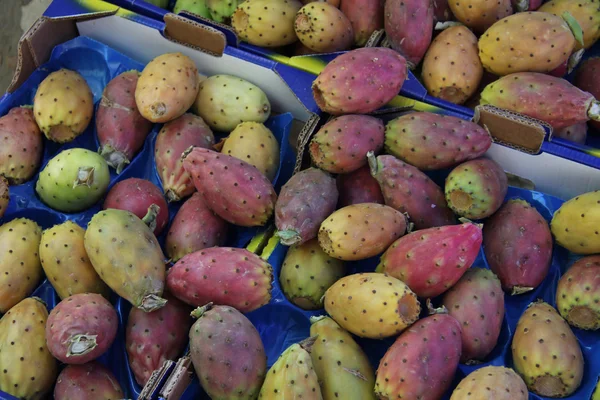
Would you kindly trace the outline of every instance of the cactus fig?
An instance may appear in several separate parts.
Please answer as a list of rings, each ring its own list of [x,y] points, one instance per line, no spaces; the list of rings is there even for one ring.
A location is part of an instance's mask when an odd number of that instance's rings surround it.
[[[208,9],[210,13],[211,19],[219,23],[230,25],[231,23],[231,17],[234,12],[239,4],[243,2],[243,0],[206,0],[206,4]]]
[[[358,47],[363,47],[374,32],[383,29],[384,25],[384,9],[382,0],[343,0],[340,4],[340,9],[349,20],[351,24],[354,35],[354,44]]]
[[[10,193],[9,184],[5,177],[0,175],[0,219],[3,217],[8,207],[10,199]]]
[[[339,199],[338,204],[340,208],[354,204],[365,203],[373,203],[384,204],[384,199],[379,186],[378,182],[374,179],[370,173],[370,169],[367,165],[349,173],[337,175],[337,186],[339,194]]]
[[[175,4],[173,9],[173,13],[178,14],[183,11],[195,14],[204,18],[211,19],[211,15],[207,4],[207,0],[177,0]]]
[[[495,23],[500,20],[512,14],[513,10],[511,0],[500,0],[496,1],[480,0],[466,0],[462,1],[448,1],[451,10],[456,19],[471,29],[476,33],[482,33]]]
[[[514,370],[500,366],[486,366],[472,372],[463,379],[460,382],[453,392],[449,400],[486,400],[492,398],[496,400],[529,400],[528,390],[523,380]]]
[[[600,37],[600,10],[595,0],[582,0],[575,2],[567,0],[551,0],[539,6],[538,11],[553,14],[560,17],[564,15],[565,12],[569,12],[572,16],[580,25],[583,35],[583,45],[578,43],[575,48],[576,51],[583,48],[588,49],[596,43]],[[538,0],[539,4],[542,2]]]
[[[513,9],[517,12],[534,11],[539,9],[539,8],[542,4],[543,0],[512,0]]]
[[[587,137],[588,128],[586,122],[582,122],[577,124],[557,130],[553,132],[553,138],[560,138],[580,144],[585,144]]]
[[[600,191],[595,191],[582,194],[564,203],[555,213],[551,222],[551,230],[557,244],[576,254],[594,254],[600,252],[600,241],[596,233],[600,222]]]
[[[340,51],[350,49],[354,40],[354,34],[351,22],[338,8],[326,2],[312,2],[305,5],[297,12],[294,27],[296,34],[301,42],[307,47],[316,52],[321,53],[327,53]]]
[[[54,391],[54,400],[69,400],[83,397],[88,398],[111,399],[120,399],[125,397],[124,393],[118,381],[112,372],[102,364],[96,361],[80,365],[69,365],[62,371],[58,377]]]
[[[573,83],[580,89],[591,94],[596,98],[600,97],[600,79],[600,57],[593,57],[584,61],[578,68]],[[589,121],[589,125],[597,130],[600,130],[600,121]]]
[[[391,47],[405,57],[408,62],[413,66],[418,65],[422,59],[431,43],[433,32],[434,13],[433,2],[430,0],[386,0],[384,10],[384,25],[387,39],[390,43]]]
[[[451,21],[454,20],[454,15],[453,15],[449,5],[450,0],[433,0],[434,16],[434,23]]]
[[[11,109],[6,115],[0,118],[0,140],[3,144],[0,147],[0,175],[3,175],[8,181],[12,185],[20,184],[32,178],[39,168],[42,159],[43,149],[42,135],[34,119],[32,108],[19,107]]]
[[[580,329],[595,330],[600,329],[600,307],[596,301],[600,294],[600,256],[595,255],[582,258],[574,263],[560,279],[556,291],[556,306],[562,317],[566,319],[569,324]]]

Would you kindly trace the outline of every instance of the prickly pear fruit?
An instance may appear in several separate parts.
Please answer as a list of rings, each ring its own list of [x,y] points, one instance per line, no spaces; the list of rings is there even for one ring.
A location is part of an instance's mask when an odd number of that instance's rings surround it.
[[[31,220],[23,218],[17,218],[0,226],[0,314],[6,313],[12,307],[31,294],[42,278],[43,274],[38,252],[42,232],[38,224]]]
[[[175,4],[173,9],[173,13],[178,14],[183,11],[195,14],[208,19],[211,19],[211,15],[206,0],[177,0]]]
[[[600,400],[600,378],[598,378],[596,385],[592,394],[592,396],[590,400]]]
[[[435,297],[443,293],[455,284],[471,266],[479,253],[482,241],[482,231],[480,227],[472,223],[466,223],[459,225],[454,225],[424,229],[410,233],[399,239],[393,244],[388,249],[382,256],[376,271],[384,273],[401,280],[418,296],[424,298]]]
[[[193,148],[191,151],[184,153],[184,168],[191,175],[195,185],[209,208],[226,221],[241,226],[262,226],[269,220],[273,213],[277,196],[271,182],[253,166],[237,158],[202,148]]]
[[[431,42],[433,33],[433,2],[430,0],[386,0],[384,10],[384,25],[387,39],[390,43],[391,47],[405,57],[408,62],[414,66],[418,65],[425,54]]]
[[[600,191],[595,191],[580,195],[564,203],[555,213],[551,222],[551,229],[554,237],[559,245],[576,254],[592,254],[600,252],[600,241],[595,233],[598,229],[600,222]]]
[[[414,225],[416,229],[422,229],[439,226],[455,224],[455,216],[447,206],[442,189],[427,176],[416,168],[390,155],[383,155],[376,157],[372,153],[368,153],[368,159],[372,174],[379,183],[387,205],[403,213],[407,213],[410,220]]]
[[[39,248],[40,261],[46,276],[62,300],[72,295],[82,293],[97,293],[109,299],[110,292],[109,288],[100,278],[90,262],[84,247],[84,240],[85,230],[72,221],[66,221],[43,231]]]
[[[405,215],[388,206],[372,203],[360,203],[341,208],[332,214],[321,224],[318,235],[319,245],[330,256],[342,260],[360,260],[375,256],[381,253],[406,232],[407,222]]]
[[[370,37],[375,31],[383,29],[384,25],[384,9],[382,0],[343,0],[340,5],[340,9],[349,20],[351,24],[354,35],[354,45],[361,47],[365,45]]]
[[[210,303],[195,310],[191,315],[198,318],[189,331],[190,347],[191,358],[202,387],[209,396],[214,399],[256,399],[265,378],[267,367],[267,359],[264,346],[258,332],[252,323],[241,312],[230,306],[213,305]]]
[[[37,125],[49,140],[60,143],[70,142],[83,133],[91,121],[94,111],[94,102],[92,93],[86,81],[79,73],[66,69],[61,69],[48,75],[39,85],[34,98],[33,111]]]
[[[0,364],[2,371],[0,375],[0,391],[4,392],[17,397],[35,400],[42,400],[51,391],[58,373],[58,367],[57,362],[47,348],[45,336],[45,330],[48,314],[45,304],[39,298],[25,298],[9,310],[0,320]]]
[[[218,246],[222,246],[225,242],[229,228],[228,223],[212,212],[206,205],[200,193],[195,192],[181,207],[175,216],[167,235],[165,248],[168,256],[172,261],[176,262],[185,255],[207,248]]]
[[[600,38],[600,9],[596,0],[583,0],[574,2],[567,0],[552,0],[547,2],[539,7],[538,11],[553,14],[560,17],[564,15],[565,12],[569,12],[572,16],[579,24],[583,33],[583,46],[578,42],[574,50],[578,50],[583,48],[588,49]]]
[[[483,361],[489,355],[496,345],[499,337],[505,313],[504,302],[504,294],[502,290],[500,281],[494,273],[488,269],[482,268],[470,268],[462,277],[443,297],[443,304],[448,310],[449,314],[458,320],[462,328],[462,349],[461,362],[465,363]]]
[[[444,314],[434,314],[421,320],[399,336],[381,360],[377,372],[375,387],[375,393],[381,399],[394,399],[398,398],[432,400],[438,400],[450,386],[458,366],[461,355],[461,327],[458,321],[450,315]]]
[[[2,175],[13,185],[20,184],[32,178],[37,171],[41,162],[43,151],[42,135],[34,119],[32,108],[19,107],[15,107],[8,112],[8,114],[0,118],[0,140],[3,144],[0,147],[0,175]]]
[[[263,123],[269,118],[271,111],[271,105],[265,93],[257,86],[241,78],[222,74],[209,77],[201,83],[199,92],[194,104],[194,112],[202,117],[211,128],[220,131],[231,132],[242,122],[254,122]]]
[[[458,24],[443,31],[434,39],[426,53],[423,61],[422,74],[424,84],[431,95],[456,104],[463,104],[477,91],[483,75],[483,68],[479,56],[477,38],[467,27]]]
[[[155,154],[156,168],[159,174],[166,197],[169,202],[178,201],[192,194],[195,189],[190,175],[183,167],[182,153],[191,147],[198,147],[211,148],[215,140],[212,131],[202,118],[187,112],[180,117],[164,125],[157,137],[155,145]]]
[[[292,303],[305,310],[315,310],[323,307],[322,299],[327,289],[339,279],[345,275],[345,266],[343,262],[328,256],[320,247],[316,238],[302,244],[290,247],[283,262],[279,278],[283,293]]]
[[[125,397],[124,393],[118,381],[112,372],[102,364],[96,361],[80,365],[69,365],[62,371],[58,377],[54,391],[54,400],[67,400],[83,398],[112,399],[120,399]]]
[[[582,258],[573,264],[561,278],[558,283],[556,294],[556,306],[562,317],[566,319],[569,324],[580,329],[595,330],[600,329],[600,307],[596,301],[600,294],[600,256],[595,255]]]
[[[502,205],[508,189],[508,179],[502,167],[492,160],[482,158],[462,163],[451,171],[446,179],[445,188],[445,194],[448,205],[453,212],[460,216],[471,219],[483,219],[495,213]]]
[[[7,209],[9,204],[10,196],[9,184],[7,180],[2,176],[0,174],[0,219],[3,217]]]
[[[258,122],[242,122],[235,128],[225,140],[221,149],[222,153],[241,159],[254,166],[271,181],[273,181],[278,171],[280,158],[280,148],[276,138],[270,130],[264,125]]]
[[[237,7],[239,3],[243,2],[243,0],[206,0],[206,4],[210,13],[211,19],[219,23],[230,25],[231,21],[231,17]]]
[[[536,12],[527,12],[509,16],[495,23],[482,35],[479,41],[479,54],[483,65],[486,70],[497,75],[506,75],[519,72],[550,72],[563,64],[571,56],[576,44],[576,39],[566,21],[562,18],[548,13]]]
[[[538,10],[541,5],[543,1],[544,0],[512,0],[513,9],[517,12],[533,11]]]
[[[586,122],[582,122],[569,127],[563,128],[553,132],[553,138],[560,138],[574,142],[574,143],[585,144],[587,137],[587,132],[588,130]]]
[[[434,23],[441,22],[445,22],[450,21],[454,19],[454,15],[453,15],[449,5],[449,0],[433,0],[434,16]]]
[[[547,122],[556,130],[590,120],[600,120],[600,103],[590,94],[579,89],[564,79],[555,77],[540,73],[530,72],[523,72],[509,75],[503,77],[485,87],[481,94],[480,104],[488,104]]]
[[[366,354],[354,340],[350,334],[344,330],[332,319],[326,316],[311,317],[310,335],[317,338],[312,348],[311,357],[315,371],[319,380],[322,394],[325,400],[338,398],[345,399],[357,398],[363,400],[376,400],[373,390],[375,382],[375,375]]]
[[[366,203],[373,203],[384,204],[384,200],[378,182],[374,179],[370,173],[370,169],[367,165],[349,173],[338,175],[336,179],[339,196],[338,203],[340,207],[345,207],[353,204]]]
[[[190,316],[191,309],[192,308],[165,292],[166,305],[158,310],[148,313],[136,308],[132,308],[128,317],[125,336],[125,342],[129,364],[137,383],[143,387],[146,383],[154,370],[159,369],[166,360],[176,360],[185,349],[188,339],[188,331],[192,324]]]
[[[130,163],[133,158],[143,145],[146,138],[152,128],[152,123],[142,117],[137,108],[135,100],[135,92],[140,72],[134,70],[123,73],[111,80],[104,90],[96,115],[96,130],[100,147],[99,152],[111,167],[116,169],[117,173],[121,173],[125,166]]]
[[[517,373],[521,375],[530,391],[542,396],[555,397],[566,397],[573,393],[579,386],[582,380],[584,365],[584,361],[580,346],[575,336],[567,323],[557,312],[553,307],[546,303],[539,301],[530,305],[520,318],[515,331],[512,344],[512,352],[514,367]]]
[[[225,247],[214,247],[201,250],[187,255],[182,258],[168,271],[167,280],[167,285],[171,293],[181,300],[195,307],[211,302],[221,305],[229,305],[245,313],[252,311],[270,302],[273,273],[271,266],[257,255],[245,249]],[[229,268],[222,268],[225,264]]]
[[[421,307],[416,295],[408,286],[401,281],[386,274],[376,273],[358,273],[341,278],[326,291],[324,299],[325,310],[342,328],[360,337],[379,339],[395,335],[401,332],[417,320],[420,313]]]
[[[337,57],[322,70],[312,85],[313,96],[318,106],[322,111],[333,115],[350,114],[368,114],[385,105],[398,94],[403,85],[408,73],[406,59],[391,49],[383,48],[360,48],[348,52]]]
[[[511,0],[500,0],[496,1],[480,0],[466,0],[462,1],[449,1],[449,5],[452,12],[456,19],[477,33],[482,33],[496,22],[512,14],[513,12]]]
[[[302,0],[300,1],[304,4],[306,4],[314,2],[322,2],[324,1],[338,8],[340,7],[340,0]]]
[[[365,115],[344,115],[333,119],[321,127],[311,140],[309,147],[311,159],[316,166],[331,173],[346,173],[351,172],[367,164],[366,154],[370,151],[377,153],[383,148],[384,136],[384,126],[383,121],[377,118]]]
[[[294,27],[296,34],[301,42],[306,46],[312,50],[319,53],[327,53],[340,51],[350,49],[354,40],[354,34],[351,22],[338,8],[326,2],[313,2],[304,6],[297,12]]]
[[[61,152],[51,159],[40,173],[36,186],[36,191],[44,203],[56,210],[64,212],[79,212],[91,207],[100,200],[108,188],[110,181],[110,174],[107,162],[97,153],[81,148],[71,148]]]
[[[497,275],[501,282],[504,290],[517,294],[523,293],[531,290],[538,286],[547,275],[550,265],[552,254],[552,238],[548,224],[541,214],[532,206],[524,200],[518,199],[512,199],[506,203],[484,224],[483,233],[483,242],[485,255],[491,270]]]
[[[46,327],[46,338],[49,349],[53,356],[63,363],[72,364],[83,364],[99,357],[109,349],[115,339],[119,322],[117,314],[111,303],[99,294],[91,293],[83,293],[73,295],[61,301],[50,313]]]
[[[128,301],[134,306],[149,313],[165,305],[165,300],[160,297],[163,291],[165,278],[165,258],[155,236],[145,223],[132,213],[127,211],[114,209],[106,209],[95,214],[88,225],[84,238],[84,243],[86,251],[94,268],[106,284],[121,297]]]
[[[138,80],[135,93],[135,100],[140,113],[145,119],[155,123],[163,123],[173,120],[182,115],[192,106],[198,93],[200,80],[197,68],[193,60],[181,53],[166,53],[155,58],[146,65]]]
[[[110,208],[129,211],[145,222],[157,237],[167,225],[169,218],[168,205],[163,195],[158,187],[151,182],[145,179],[135,178],[129,178],[115,184],[108,193],[104,201],[103,208],[106,209]]]
[[[158,7],[160,7],[165,9],[167,8],[169,4],[169,0],[144,0]]]
[[[492,141],[490,134],[478,124],[455,117],[426,112],[408,113],[387,123],[385,134],[385,148],[386,152],[423,171],[449,168],[458,164],[481,156],[490,148]]]
[[[231,22],[233,28],[241,39],[251,44],[262,47],[278,47],[292,44],[298,40],[294,28],[295,17],[298,10],[302,7],[302,3],[296,0],[287,0],[283,1],[273,0],[249,0],[240,4],[233,14]]]
[[[600,57],[594,57],[586,60],[579,66],[573,83],[580,89],[591,94],[596,98],[600,97]],[[600,121],[589,121],[589,125],[597,130],[600,130]]]
[[[461,380],[459,384],[454,390],[450,400],[486,400],[490,399],[501,400],[528,400],[529,397],[527,387],[522,379],[514,370],[500,366],[487,366],[474,371]]]
[[[309,168],[294,175],[282,188],[275,206],[275,222],[277,229],[277,235],[282,243],[287,246],[304,243],[317,237],[320,225],[325,219],[335,211],[338,200],[338,193],[335,179],[325,172],[316,168]]]

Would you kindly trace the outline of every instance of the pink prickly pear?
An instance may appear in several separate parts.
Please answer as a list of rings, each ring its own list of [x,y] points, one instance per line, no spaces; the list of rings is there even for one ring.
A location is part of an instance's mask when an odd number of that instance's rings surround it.
[[[372,34],[376,31],[382,29],[384,25],[383,18],[383,11],[384,9],[382,0],[341,0],[340,9],[351,22],[354,34],[354,43],[357,47],[361,47],[365,45]]]
[[[155,154],[156,168],[160,176],[165,194],[169,202],[178,201],[192,194],[195,190],[192,179],[183,166],[182,154],[191,146],[198,147],[211,148],[215,140],[212,131],[202,118],[187,112],[180,117],[164,125],[157,137],[155,147]]]
[[[581,329],[594,330],[600,329],[600,305],[597,301],[600,294],[600,256],[596,255],[582,258],[573,264],[561,278],[558,283],[556,291],[556,306],[561,315],[571,325]]]
[[[587,137],[588,128],[586,123],[582,122],[568,127],[557,130],[553,132],[553,138],[560,138],[574,142],[574,143],[585,144]]]
[[[434,23],[441,22],[445,22],[449,21],[454,20],[454,16],[450,8],[449,4],[449,0],[433,0],[434,16]]]
[[[313,2],[304,6],[297,12],[294,27],[296,34],[301,42],[306,46],[316,52],[323,53],[333,52],[345,50],[350,48],[354,39],[354,34],[351,22],[337,7],[325,2]]]
[[[206,149],[197,147],[184,152],[184,168],[192,177],[194,184],[211,210],[228,222],[241,226],[263,226],[272,216],[277,198],[275,191],[271,182],[255,167],[237,158]]]
[[[8,114],[0,118],[0,140],[2,144],[0,147],[0,175],[2,175],[13,185],[20,184],[30,179],[35,174],[39,167],[41,162],[43,150],[42,135],[34,119],[31,108],[21,107],[17,107],[10,110]]]
[[[390,43],[392,48],[402,54],[413,67],[419,64],[431,42],[433,32],[434,10],[432,0],[386,0],[384,22],[386,36]]]
[[[600,97],[600,57],[592,57],[583,62],[578,68],[575,76],[574,83],[579,89],[592,94],[596,98]],[[600,130],[600,121],[590,121],[589,123],[591,127],[595,128],[596,130]]]
[[[364,166],[353,172],[345,174],[341,174],[337,176],[337,186],[339,194],[339,199],[338,203],[340,208],[348,206],[353,204],[368,203],[384,204],[384,199],[377,181],[372,177],[369,166]]]
[[[333,115],[350,114],[367,114],[376,110],[386,104],[398,94],[407,77],[407,68],[406,59],[391,49],[381,48],[360,48],[348,52],[337,57],[322,70],[312,85],[313,95],[318,106],[321,110]]]
[[[7,180],[2,176],[0,174],[0,217],[1,219],[4,215],[8,206],[10,198],[9,188],[9,184]]]
[[[120,399],[125,397],[124,393],[118,381],[112,372],[102,364],[96,361],[94,361],[81,365],[69,365],[62,371],[58,377],[54,391],[54,400],[68,400],[89,398],[90,399]]]

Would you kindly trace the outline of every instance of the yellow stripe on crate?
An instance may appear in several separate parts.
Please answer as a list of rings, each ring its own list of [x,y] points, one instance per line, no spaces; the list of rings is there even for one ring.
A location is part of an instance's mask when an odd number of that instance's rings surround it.
[[[593,156],[596,157],[600,158],[600,149],[593,149],[591,150],[586,150],[585,153]]]

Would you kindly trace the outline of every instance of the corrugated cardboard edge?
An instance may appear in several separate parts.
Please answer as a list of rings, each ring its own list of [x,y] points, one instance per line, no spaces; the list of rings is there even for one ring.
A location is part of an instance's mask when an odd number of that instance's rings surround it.
[[[184,17],[195,19],[200,23],[212,24],[217,26],[221,29],[228,32],[234,36],[236,40],[235,47],[239,47],[240,40],[236,32],[231,26],[220,23],[206,18],[199,15],[186,10],[183,10],[175,15],[180,15]]]
[[[184,356],[178,360],[172,372],[163,386],[159,393],[159,398],[166,400],[176,400],[180,399],[192,380],[193,376],[193,371],[191,367],[192,364],[190,356]]]
[[[163,385],[168,376],[170,375],[176,364],[170,360],[165,360],[160,369],[154,370],[149,379],[138,397],[138,400],[150,400],[154,398],[158,395],[159,390]]]
[[[166,38],[174,42],[217,57],[222,57],[227,44],[226,38],[224,33],[216,29],[182,16],[173,13],[169,13],[164,16],[165,27],[164,34]]]

